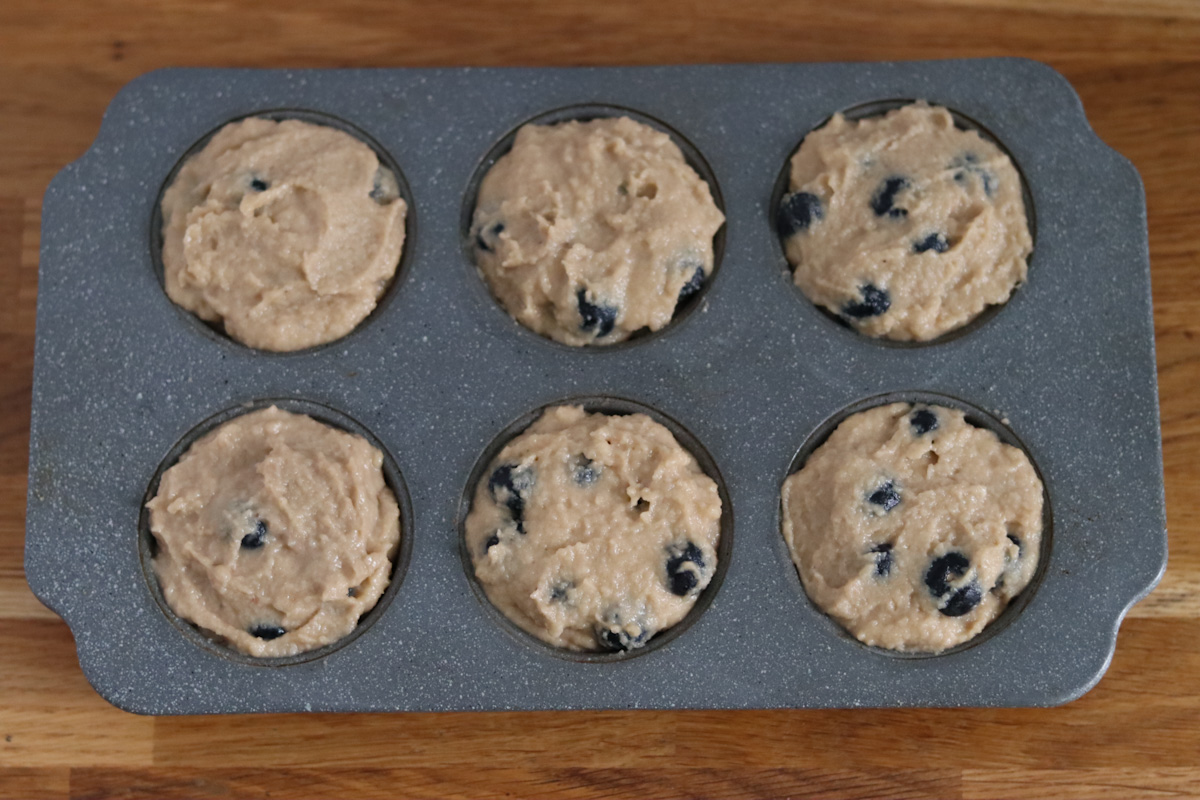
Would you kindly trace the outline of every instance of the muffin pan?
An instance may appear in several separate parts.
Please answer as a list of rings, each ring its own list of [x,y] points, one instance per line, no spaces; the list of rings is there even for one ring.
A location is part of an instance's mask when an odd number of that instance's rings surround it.
[[[1166,563],[1166,538],[1144,197],[1136,170],[1095,136],[1069,83],[1048,67],[1025,60],[998,59],[939,62],[577,69],[165,70],[135,79],[112,102],[93,147],[52,181],[44,203],[28,494],[26,572],[33,591],[71,625],[83,671],[102,696],[122,709],[159,714],[296,711],[1050,705],[1068,701],[1095,685],[1108,664],[1124,612],[1155,585]],[[1004,616],[970,644],[938,656],[901,657],[857,643],[808,602],[780,532],[779,492],[783,479],[846,411],[895,399],[918,399],[974,409],[976,421],[1023,445],[1044,478],[1050,512],[1040,575]],[[575,399],[600,410],[646,406],[683,429],[725,491],[723,571],[679,630],[634,657],[596,659],[552,652],[507,627],[474,586],[459,543],[473,471],[539,407]],[[213,419],[272,399],[374,437],[395,465],[389,480],[402,491],[404,557],[393,587],[353,637],[306,656],[280,660],[238,658],[172,615],[157,598],[141,506],[159,474]],[[819,311],[793,285],[772,221],[778,176],[802,136],[836,111],[918,97],[949,107],[1005,145],[1025,178],[1037,231],[1028,280],[1004,307],[953,335],[919,346],[896,346],[862,337]],[[291,354],[263,353],[232,342],[171,304],[156,271],[156,206],[162,186],[185,152],[223,123],[254,113],[330,117],[359,132],[398,166],[411,204],[403,264],[384,304],[354,332],[334,343]],[[474,267],[465,229],[479,171],[520,123],[565,109],[576,117],[629,109],[676,135],[724,204],[723,254],[705,292],[666,329],[613,347],[566,348],[522,328],[495,303]]]

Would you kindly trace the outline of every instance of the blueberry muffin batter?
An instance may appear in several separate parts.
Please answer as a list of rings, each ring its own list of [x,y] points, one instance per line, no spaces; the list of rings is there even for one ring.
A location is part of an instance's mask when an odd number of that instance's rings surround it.
[[[674,625],[686,615],[715,572],[722,505],[716,484],[665,427],[642,414],[611,416],[562,405],[547,410],[530,427],[503,447],[476,489],[470,513],[465,522],[465,537],[478,579],[491,602],[521,628],[551,644],[573,650],[629,650],[643,646],[655,634]]]
[[[1018,173],[1007,155],[976,132],[957,129],[947,109],[916,103],[879,116],[851,122],[838,113],[822,128],[808,135],[791,160],[790,189],[780,202],[776,220],[797,285],[811,299],[868,336],[924,342],[966,324],[988,306],[1003,303],[1025,278],[1032,245]]]
[[[162,198],[164,279],[169,298],[206,321],[223,324],[226,334],[253,348],[289,352],[344,337],[369,314],[395,274],[404,240],[406,205],[399,195],[396,177],[380,164],[373,150],[341,130],[294,120],[248,119],[228,124],[184,164]]]
[[[962,412],[949,408],[898,403],[870,409],[847,418],[809,458],[804,467],[786,480],[782,489],[783,531],[807,593],[814,603],[865,643],[902,651],[938,652],[973,638],[1028,585],[1036,569],[1041,545],[1043,486],[1023,451],[1001,442],[994,433],[968,424]]]
[[[242,653],[260,657],[293,655],[334,642],[353,630],[359,618],[373,607],[387,587],[400,536],[398,506],[382,474],[382,454],[363,438],[273,407],[239,416],[198,440],[162,477],[156,497],[149,502],[150,526],[159,546],[153,564],[166,601],[177,615],[211,632]]]
[[[707,185],[687,163],[668,135],[624,117],[566,122],[552,126],[526,125],[519,130],[511,150],[494,164],[480,184],[472,226],[477,264],[498,300],[514,318],[537,333],[570,345],[612,345],[643,329],[658,330],[669,323],[679,303],[700,291],[714,268],[713,236],[724,222]]]

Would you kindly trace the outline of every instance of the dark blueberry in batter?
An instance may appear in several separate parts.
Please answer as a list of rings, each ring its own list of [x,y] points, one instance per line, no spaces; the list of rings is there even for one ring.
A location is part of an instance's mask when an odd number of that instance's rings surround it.
[[[959,168],[953,177],[955,181],[965,185],[968,173],[977,175],[981,180],[985,193],[989,198],[993,195],[996,183],[994,175],[988,170],[979,165],[976,154],[967,152],[963,154],[949,165],[953,168]]]
[[[960,552],[950,552],[934,560],[927,571],[925,577],[925,583],[933,595],[940,598],[950,591],[950,582],[966,573],[969,568],[969,560]]]
[[[349,597],[354,598],[358,596],[358,587],[349,587],[347,593]]]
[[[383,184],[383,167],[377,169],[374,177],[372,190],[369,193],[369,197],[375,202],[380,205],[386,205],[392,202],[395,198],[390,191],[386,190]]]
[[[288,632],[281,627],[275,625],[263,624],[255,626],[248,631],[251,635],[264,640],[273,640],[284,635]]]
[[[703,286],[706,276],[702,265],[694,266],[694,271],[691,278],[680,290],[677,301],[677,305],[682,303],[699,292]],[[691,267],[689,263],[685,268]]]
[[[250,183],[251,190],[255,192],[261,192],[265,191],[269,188],[269,184],[261,178],[253,177]]]
[[[595,304],[587,300],[587,294],[585,288],[579,288],[576,294],[578,307],[582,319],[581,329],[585,331],[595,330],[597,337],[603,337],[612,332],[618,313],[618,308],[601,304]]]
[[[241,547],[245,549],[257,549],[262,547],[268,532],[268,527],[266,522],[260,519],[256,521],[253,532],[244,535],[241,540]]]
[[[562,581],[552,586],[550,592],[550,600],[553,602],[561,602],[566,600],[569,590],[574,587],[574,582]]]
[[[882,543],[871,548],[870,552],[876,554],[875,561],[875,571],[874,573],[876,577],[887,577],[890,573],[894,564],[894,557],[892,553],[893,546],[892,543]]]
[[[870,284],[866,284],[859,288],[863,300],[849,302],[843,306],[842,313],[850,318],[861,319],[881,315],[887,312],[890,307],[890,297],[887,291]]]
[[[646,630],[644,626],[639,625],[635,634],[630,633],[622,627],[618,628],[610,628],[603,625],[597,625],[595,629],[595,635],[598,643],[602,648],[613,651],[627,651],[644,645],[650,637],[650,632]]]
[[[951,583],[965,575],[971,566],[966,556],[958,552],[950,552],[934,560],[925,574],[925,583],[935,598],[940,601],[939,612],[946,616],[955,617],[964,615],[977,606],[982,598],[982,590],[975,580],[954,590]]]
[[[978,172],[982,180],[985,193],[989,198],[993,196],[996,181],[993,175],[989,171],[980,169]]]
[[[496,222],[489,229],[479,231],[476,237],[476,247],[487,252],[494,252],[493,246],[489,243],[489,239],[494,242],[505,227],[502,222]]]
[[[1006,534],[1009,541],[1018,547],[1018,552],[1015,558],[1006,551],[1004,556],[1005,562],[1004,571],[997,579],[992,591],[997,593],[1004,588],[1006,581],[1007,573],[1014,570],[1023,556],[1023,545],[1019,537],[1011,533]]]
[[[796,192],[784,196],[780,202],[776,218],[776,225],[779,235],[786,239],[798,232],[807,230],[813,222],[821,220],[823,216],[823,208],[821,200],[815,195],[805,192]]]
[[[868,496],[868,501],[873,504],[881,507],[884,512],[889,512],[902,501],[892,481],[887,481]]]
[[[692,592],[698,585],[705,566],[704,554],[697,545],[688,541],[684,546],[674,545],[668,548],[669,557],[666,563],[667,582],[671,592],[679,596],[685,596]]]
[[[888,216],[892,218],[902,218],[907,216],[907,210],[895,206],[896,196],[911,185],[907,178],[899,176],[887,177],[877,189],[870,201],[870,205],[874,213],[878,216]]]
[[[489,551],[491,547],[498,545],[500,541],[498,532],[493,532],[484,543],[484,551],[485,555]]]
[[[585,487],[590,486],[599,478],[600,468],[591,460],[582,454],[576,457],[572,470],[572,478],[577,485]]]
[[[911,427],[915,436],[921,436],[930,432],[938,428],[938,418],[934,412],[925,408],[913,410],[909,418]]]
[[[939,233],[929,234],[925,239],[913,243],[913,252],[918,254],[926,252],[931,250],[937,253],[945,253],[949,248],[949,242],[943,234]]]
[[[982,599],[983,594],[981,588],[977,582],[973,582],[960,588],[939,608],[939,612],[945,616],[956,617],[965,615],[978,606]]]
[[[506,506],[517,525],[518,532],[524,533],[523,518],[525,499],[533,485],[533,476],[531,470],[512,464],[505,464],[496,468],[488,482],[489,491],[495,502]]]

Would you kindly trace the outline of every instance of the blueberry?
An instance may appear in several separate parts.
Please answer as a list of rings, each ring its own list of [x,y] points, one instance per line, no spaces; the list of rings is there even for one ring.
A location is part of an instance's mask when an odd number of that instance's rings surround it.
[[[859,290],[862,297],[861,301],[850,301],[842,307],[842,313],[850,318],[861,319],[881,315],[887,312],[890,307],[890,296],[886,290],[878,288],[872,284],[864,284]]]
[[[915,436],[921,436],[930,432],[938,428],[938,419],[936,414],[932,411],[926,408],[920,408],[914,410],[909,417],[910,425]]]
[[[594,634],[599,645],[604,649],[615,651],[627,651],[643,646],[650,637],[650,632],[641,624],[636,624],[636,630],[632,633],[617,620],[609,624],[598,624],[594,629]]]
[[[697,545],[689,541],[683,546],[673,545],[668,548],[669,557],[666,563],[667,586],[674,595],[685,596],[693,592],[699,584],[706,565],[702,551]]]
[[[577,485],[585,487],[592,486],[599,477],[600,469],[601,468],[583,454],[579,454],[575,459],[572,465],[572,476],[573,480]]]
[[[358,595],[358,587],[349,587],[347,593],[348,597],[352,598],[356,598]]]
[[[484,543],[484,549],[483,551],[485,555],[494,546],[499,544],[500,540],[498,532],[493,532]]]
[[[266,191],[269,187],[269,183],[260,178],[254,176],[250,183],[251,190],[255,192],[261,192]]]
[[[488,488],[494,501],[507,507],[513,520],[517,523],[518,532],[524,533],[523,518],[526,497],[533,486],[533,476],[531,470],[512,464],[505,464],[496,468],[489,479]]]
[[[804,192],[796,192],[784,196],[781,200],[776,217],[776,227],[780,236],[786,239],[799,232],[807,230],[813,222],[821,220],[823,216],[823,207],[820,198],[810,193]]]
[[[549,598],[551,602],[562,602],[566,600],[568,596],[568,592],[573,588],[575,584],[569,581],[561,581],[551,586]]]
[[[966,573],[970,564],[965,555],[956,551],[952,551],[936,559],[927,570],[925,577],[925,583],[935,597],[940,597],[950,592],[950,582]]]
[[[394,179],[381,165],[376,171],[369,197],[379,205],[388,205],[396,199],[396,187]]]
[[[982,599],[982,590],[977,582],[972,582],[954,592],[939,609],[940,613],[946,616],[953,617],[963,616],[978,606]]]
[[[675,572],[671,576],[671,594],[683,597],[688,596],[700,580],[696,577],[696,573],[689,570],[682,570]]]
[[[883,543],[872,547],[869,552],[875,554],[875,569],[874,573],[876,577],[887,577],[890,573],[894,565],[894,557],[892,553],[893,547],[893,543]]]
[[[992,173],[986,170],[978,170],[983,183],[985,193],[989,198],[993,196],[995,188],[996,181]]]
[[[602,338],[612,332],[618,313],[617,308],[610,306],[589,302],[585,288],[579,288],[576,294],[579,311],[581,318],[581,329],[585,331],[595,330],[597,338]]]
[[[248,631],[251,635],[264,640],[273,640],[286,634],[288,632],[283,628],[275,625],[265,624],[260,624],[255,626]]]
[[[1008,574],[1015,571],[1023,555],[1023,545],[1020,538],[1010,532],[1006,534],[1008,540],[1017,547],[1017,554],[1015,558],[1011,556],[1007,548],[1004,554],[1004,568],[1002,573],[998,577],[992,589],[992,593],[997,593],[1004,588]]]
[[[877,216],[887,216],[898,219],[907,216],[907,210],[895,206],[896,196],[902,191],[910,186],[909,180],[901,176],[892,176],[885,179],[877,189],[870,201],[870,206]]]
[[[952,179],[961,184],[966,184],[968,174],[977,175],[981,180],[985,193],[989,198],[993,195],[996,184],[996,180],[993,174],[988,170],[979,165],[979,160],[976,154],[968,152],[961,155],[950,164],[950,168],[957,168]]]
[[[913,243],[913,252],[918,254],[933,250],[936,253],[945,253],[950,247],[949,243],[945,236],[941,233],[934,233],[921,240]]]
[[[955,173],[954,178],[956,182],[963,186],[967,186],[967,175],[972,174],[978,176],[982,184],[986,196],[990,198],[994,195],[996,181],[991,172],[979,167],[972,167],[968,166],[965,170],[961,170]]]
[[[496,222],[489,228],[480,230],[476,237],[475,243],[478,248],[487,252],[494,252],[494,246],[489,243],[489,238],[493,243],[498,238],[499,234],[505,230],[505,225],[501,222]]]
[[[969,612],[979,604],[982,598],[982,591],[975,579],[955,589],[950,583],[966,575],[970,567],[970,563],[966,556],[958,552],[950,552],[934,560],[925,574],[925,584],[933,595],[939,602],[939,612],[946,616],[954,617],[961,616]]]
[[[703,286],[706,276],[702,265],[696,265],[692,277],[681,287],[677,301],[677,305],[681,304],[686,300],[699,292]],[[685,268],[692,268],[692,263],[684,264]]]
[[[241,540],[241,547],[245,549],[257,549],[262,547],[268,532],[268,527],[265,521],[258,519],[255,524],[254,530],[250,533],[244,535]]]
[[[874,505],[880,506],[885,513],[889,512],[901,502],[901,498],[892,481],[887,481],[871,493],[868,497],[868,501]]]

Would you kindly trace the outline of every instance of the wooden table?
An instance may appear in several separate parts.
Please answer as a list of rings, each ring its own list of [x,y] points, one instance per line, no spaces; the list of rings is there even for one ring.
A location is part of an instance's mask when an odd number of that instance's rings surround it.
[[[237,4],[223,0],[3,0],[0,11],[0,436],[0,795],[18,797],[558,796],[1099,797],[1200,796],[1200,519],[1188,516],[1200,495],[1200,392],[1200,185],[1200,3],[1195,0],[808,0],[540,2],[429,3],[356,0]],[[544,713],[321,715],[152,719],[119,712],[93,693],[80,672],[70,632],[28,590],[21,570],[41,194],[54,173],[88,148],[106,105],[122,83],[164,65],[294,66],[543,65],[908,59],[1022,54],[1051,63],[1073,82],[1100,137],[1136,163],[1148,193],[1171,560],[1164,582],[1124,621],[1111,670],[1095,690],[1066,707],[1043,710],[998,710]]]

